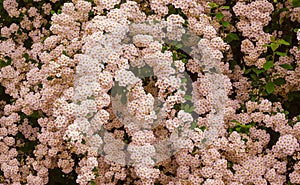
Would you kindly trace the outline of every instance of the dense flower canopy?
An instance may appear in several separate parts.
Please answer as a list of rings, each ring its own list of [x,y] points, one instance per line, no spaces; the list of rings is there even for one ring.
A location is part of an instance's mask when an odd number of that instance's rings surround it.
[[[121,184],[132,185],[251,185],[292,185],[300,183],[300,0],[294,0],[237,0],[233,1],[225,0],[200,1],[196,0],[46,0],[1,0],[0,8],[0,185],[40,185],[44,184],[115,185]]]

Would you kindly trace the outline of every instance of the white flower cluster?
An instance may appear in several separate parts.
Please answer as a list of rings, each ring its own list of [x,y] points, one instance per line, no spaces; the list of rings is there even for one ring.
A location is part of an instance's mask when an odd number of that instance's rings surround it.
[[[121,69],[116,72],[115,80],[119,82],[119,85],[124,87],[128,86],[128,88],[133,85],[137,83],[138,82],[138,78],[130,71],[124,70],[126,69]]]
[[[166,159],[184,147],[192,153],[194,144],[201,146],[205,134],[212,138],[217,137],[222,118],[226,92],[224,88],[223,77],[217,74],[221,72],[218,62],[221,58],[218,53],[210,53],[211,49],[206,47],[205,42],[196,44],[195,51],[185,51],[194,55],[195,59],[202,65],[210,83],[206,97],[214,110],[210,113],[215,115],[217,119],[208,119],[208,122],[214,124],[208,131],[202,132],[199,128],[191,129],[191,124],[198,123],[188,110],[178,110],[174,109],[175,104],[187,103],[184,97],[186,95],[187,85],[191,80],[185,82],[181,81],[189,76],[185,72],[185,66],[181,60],[173,61],[173,53],[169,51],[162,52],[163,42],[180,41],[183,34],[188,34],[181,26],[183,19],[179,16],[170,16],[167,21],[161,21],[150,26],[146,24],[133,24],[128,26],[126,22],[119,17],[119,12],[112,13],[106,17],[97,16],[86,25],[85,45],[83,47],[84,54],[77,54],[74,58],[78,61],[74,92],[74,112],[76,116],[73,124],[69,125],[64,138],[70,139],[72,144],[85,142],[86,146],[105,155],[105,161],[124,165],[129,162],[134,165],[135,172],[145,183],[159,177],[159,170],[154,168],[155,163]],[[122,140],[116,138],[105,129],[115,128],[111,124],[110,117],[116,117],[124,126],[132,141],[127,148]],[[149,76],[140,71],[147,67],[151,68],[151,74],[157,78],[154,84],[157,88],[157,97],[147,91],[142,81]],[[159,141],[151,130],[157,123],[165,126],[171,134],[170,138]],[[106,108],[112,106],[115,115],[107,112]],[[108,91],[118,93],[113,96],[108,95]],[[164,35],[163,30],[170,31]],[[127,38],[127,31],[131,32]],[[212,89],[216,93],[209,93]],[[126,44],[121,42],[124,38]],[[216,38],[214,42],[220,42]],[[127,44],[131,39],[132,43]],[[193,97],[194,101],[198,97]],[[156,107],[159,103],[161,107]],[[134,33],[133,37],[129,36]]]

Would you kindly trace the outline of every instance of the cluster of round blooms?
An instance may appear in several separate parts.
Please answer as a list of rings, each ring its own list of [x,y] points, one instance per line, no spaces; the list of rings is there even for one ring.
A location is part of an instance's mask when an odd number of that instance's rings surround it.
[[[233,11],[234,11],[236,15],[241,17],[241,21],[237,24],[237,28],[242,32],[244,36],[251,40],[245,39],[243,42],[241,50],[248,56],[245,56],[245,61],[247,65],[255,65],[260,68],[263,66],[257,61],[261,53],[266,52],[267,48],[263,45],[270,43],[270,34],[268,34],[263,31],[263,27],[267,25],[271,19],[270,15],[274,9],[273,5],[267,1],[262,0],[260,1],[255,1],[248,4],[243,3],[245,2],[239,2],[233,7]],[[254,47],[252,41],[256,42]]]
[[[178,119],[183,123],[191,123],[193,120],[193,118],[191,114],[187,113],[182,110],[181,109],[178,113]]]
[[[170,132],[175,131],[176,128],[180,126],[180,123],[178,118],[173,118],[175,119],[170,119],[166,121],[166,126],[167,128]]]
[[[101,9],[105,9],[109,10],[114,8],[114,6],[120,3],[120,0],[97,0],[96,2],[95,0],[95,5],[96,3],[97,7],[101,7]]]
[[[134,74],[130,71],[124,70],[126,69],[122,69],[116,72],[115,80],[118,81],[120,86],[129,86],[129,87],[137,83],[138,79],[139,78],[136,78]]]
[[[287,135],[280,136],[280,137],[277,143],[273,146],[272,150],[276,155],[280,155],[277,157],[283,157],[293,155],[294,152],[298,150],[299,150],[299,144],[297,140],[293,135],[289,134]]]
[[[20,11],[18,9],[18,5],[17,1],[13,0],[4,0],[3,3],[3,7],[8,13],[10,17],[18,17],[20,13]]]
[[[81,160],[79,163],[80,169],[80,173],[76,181],[78,184],[83,185],[87,184],[89,182],[94,179],[95,179],[95,174],[93,174],[92,170],[99,165],[96,158],[94,157],[89,157],[89,158]]]

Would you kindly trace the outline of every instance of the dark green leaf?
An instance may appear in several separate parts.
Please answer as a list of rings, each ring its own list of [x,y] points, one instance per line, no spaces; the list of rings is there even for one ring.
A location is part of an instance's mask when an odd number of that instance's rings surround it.
[[[294,69],[293,66],[292,66],[289,64],[281,64],[280,66],[285,69],[292,70]]]
[[[92,171],[94,172],[98,172],[98,168],[96,167],[94,167]]]
[[[300,0],[294,0],[292,1],[293,7],[300,7]]]
[[[5,67],[11,64],[8,64],[10,63],[3,61],[5,60],[0,60],[0,69],[1,67]]]
[[[266,62],[263,66],[264,69],[267,70],[273,67],[274,67],[273,61],[266,61]]]
[[[69,57],[68,53],[64,50],[63,49],[62,54],[63,54],[68,57]]]
[[[29,55],[30,54],[26,53],[23,55],[26,60],[29,60]]]
[[[270,94],[274,92],[275,88],[275,84],[272,82],[268,82],[265,87],[268,94]]]
[[[240,40],[239,36],[235,33],[229,33],[224,40],[228,43],[233,42],[231,41],[238,40],[236,41]]]
[[[257,81],[258,79],[256,75],[252,73],[251,75],[250,73],[250,77],[254,80]]]
[[[202,130],[203,132],[206,128],[206,126],[203,126],[199,128]]]
[[[251,67],[250,69],[246,69],[244,73],[245,74],[249,74],[251,71]]]
[[[252,68],[253,71],[258,75],[264,72],[266,70],[262,69]]]
[[[175,61],[179,59],[175,53],[173,53],[172,58],[173,56],[173,61]]]
[[[274,80],[274,83],[279,86],[280,85],[286,84],[286,80],[283,78],[278,78]]]

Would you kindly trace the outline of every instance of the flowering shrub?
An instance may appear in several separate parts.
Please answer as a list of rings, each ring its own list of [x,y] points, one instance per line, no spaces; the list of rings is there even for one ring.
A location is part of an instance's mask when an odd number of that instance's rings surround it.
[[[137,185],[147,184],[160,185],[190,184],[267,185],[287,185],[300,184],[300,53],[299,49],[300,31],[300,0],[214,1],[178,0],[151,0],[147,1],[103,0],[42,1],[38,0],[2,0],[0,8],[0,177],[0,184],[25,185],[57,184],[104,185],[120,184]]]

